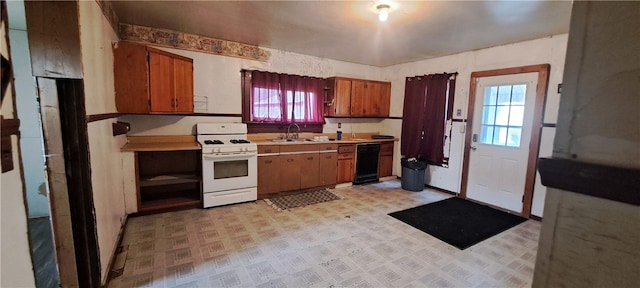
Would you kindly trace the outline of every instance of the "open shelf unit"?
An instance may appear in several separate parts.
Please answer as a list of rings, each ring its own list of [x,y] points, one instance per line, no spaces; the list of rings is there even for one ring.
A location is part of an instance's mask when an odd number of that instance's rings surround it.
[[[200,150],[176,150],[174,151],[140,151],[136,152],[138,191],[138,212],[144,214],[190,208],[202,207],[201,178],[201,154]]]

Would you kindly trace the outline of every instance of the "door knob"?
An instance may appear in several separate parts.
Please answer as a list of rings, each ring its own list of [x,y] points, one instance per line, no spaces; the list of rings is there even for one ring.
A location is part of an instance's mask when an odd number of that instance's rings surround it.
[[[475,146],[471,146],[470,149],[474,151],[478,148]]]

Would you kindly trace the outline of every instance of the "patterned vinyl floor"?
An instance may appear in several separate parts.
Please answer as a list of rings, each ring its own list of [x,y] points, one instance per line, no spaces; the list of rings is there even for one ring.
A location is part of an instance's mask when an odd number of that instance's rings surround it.
[[[343,199],[278,212],[262,201],[205,209],[194,209],[132,218],[128,220],[122,244],[126,258],[122,275],[111,279],[109,287],[526,287],[531,285],[540,223],[530,220],[462,251],[386,215],[389,213],[451,197],[447,194],[428,190],[413,192],[402,190],[398,181],[388,181],[379,183],[331,190]]]

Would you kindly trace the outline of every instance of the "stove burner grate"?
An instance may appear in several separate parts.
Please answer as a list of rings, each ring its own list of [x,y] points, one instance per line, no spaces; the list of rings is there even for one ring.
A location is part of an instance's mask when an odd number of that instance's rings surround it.
[[[218,140],[204,140],[204,143],[208,145],[219,144],[225,144],[222,141]]]

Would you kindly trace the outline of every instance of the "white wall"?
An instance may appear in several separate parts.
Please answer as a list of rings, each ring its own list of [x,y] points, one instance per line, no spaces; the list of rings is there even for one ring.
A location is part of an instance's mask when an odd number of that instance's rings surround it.
[[[124,180],[120,149],[126,142],[126,136],[112,136],[112,130],[111,126],[115,118],[88,123],[88,134],[92,184],[102,277],[102,283],[106,281],[108,275],[107,270],[109,262],[115,251],[120,230],[126,217],[123,186]],[[85,105],[87,115],[116,112],[113,73],[113,57],[111,43],[119,40],[95,1],[79,1],[79,15],[85,96]]]
[[[462,112],[462,117],[454,116],[454,119],[466,119],[470,78],[471,72],[547,63],[551,65],[550,76],[544,118],[546,123],[556,123],[559,98],[556,87],[561,82],[566,48],[567,34],[560,35],[473,51],[431,59],[397,65],[384,68],[382,77],[392,82],[391,109],[391,116],[401,117],[403,109],[405,78],[417,75],[448,72],[458,72],[455,95],[454,112],[459,108]],[[464,133],[459,133],[462,123],[456,123],[452,132],[452,143],[449,168],[430,166],[427,173],[427,184],[454,192],[460,192],[460,185],[464,140]],[[391,120],[384,120],[391,123],[384,125],[381,133],[390,134],[395,131],[399,137],[401,126],[401,121]],[[541,208],[544,198],[539,196],[545,193],[544,187],[539,187],[534,193],[536,201],[534,205],[535,215],[542,216]],[[395,170],[399,176],[401,172],[398,163],[394,163]],[[400,155],[396,153],[396,159],[400,160]],[[544,137],[552,137],[546,133]],[[542,139],[545,143],[550,140]]]
[[[45,180],[45,167],[42,129],[40,121],[39,106],[37,99],[35,82],[32,74],[23,1],[11,1],[7,2],[10,20],[9,29],[16,99],[17,114],[20,119],[20,143],[22,151],[22,160],[24,167],[24,179],[26,186],[27,201],[29,218],[50,216],[49,202]]]

